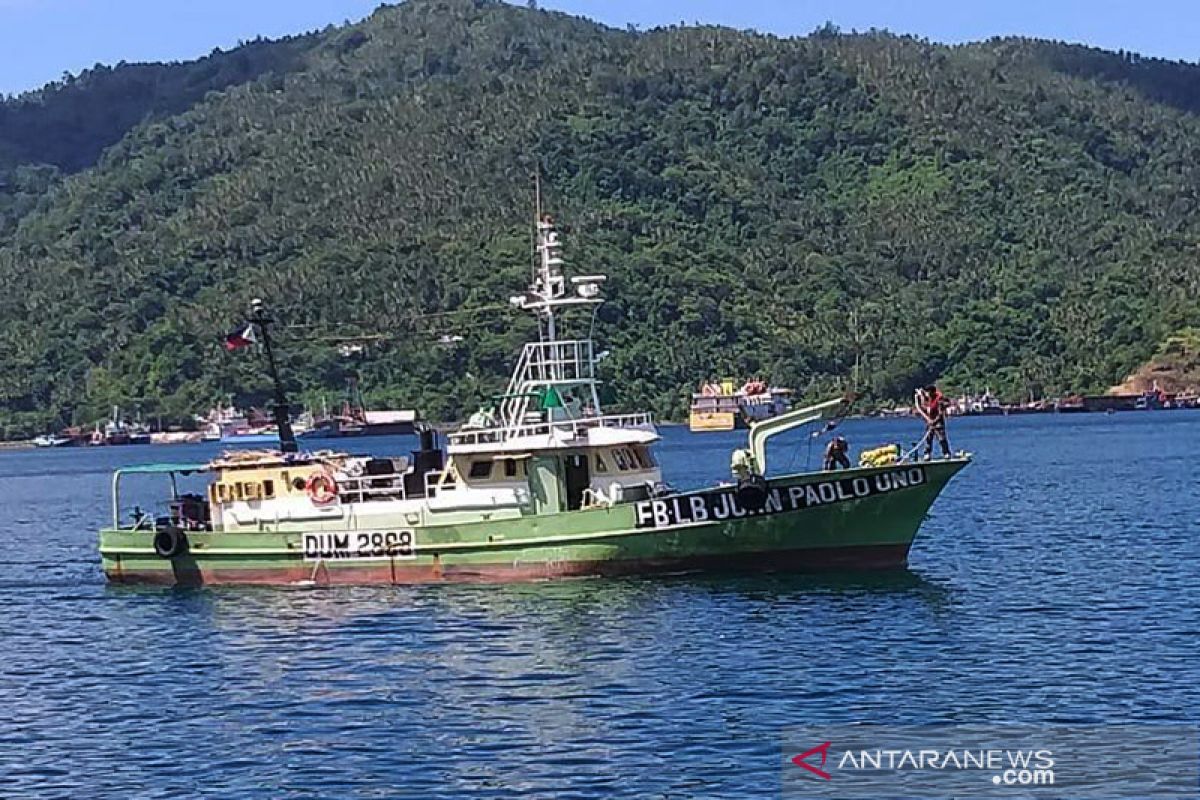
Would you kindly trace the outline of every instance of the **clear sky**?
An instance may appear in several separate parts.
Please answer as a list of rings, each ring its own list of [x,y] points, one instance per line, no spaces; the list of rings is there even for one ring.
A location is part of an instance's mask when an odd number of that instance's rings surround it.
[[[1078,42],[1175,59],[1200,60],[1200,0],[808,0],[541,0],[540,6],[581,14],[618,27],[632,22],[642,27],[700,21],[783,34],[804,34],[828,20],[846,29],[884,28],[946,42],[960,42],[1007,34],[1020,34]],[[361,18],[379,5],[379,0],[0,0],[0,93],[17,93],[98,63],[190,59],[259,35],[276,37]]]

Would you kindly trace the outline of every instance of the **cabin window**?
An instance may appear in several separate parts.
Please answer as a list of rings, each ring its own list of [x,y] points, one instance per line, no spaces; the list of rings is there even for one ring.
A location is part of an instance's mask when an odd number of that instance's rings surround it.
[[[595,457],[595,469],[597,473],[606,473],[609,471],[606,463],[601,454],[597,453]]]
[[[274,481],[272,480],[264,480],[262,484],[262,494],[265,499],[270,499],[275,496]]]
[[[223,504],[228,502],[227,488],[225,484],[218,483],[216,486],[216,493],[218,502]]]
[[[469,477],[473,479],[485,479],[490,478],[493,464],[491,461],[473,461],[469,471]]]
[[[623,471],[627,471],[630,467],[625,455],[624,454],[623,449],[618,448],[613,451],[613,454],[618,470]]]
[[[652,469],[655,465],[653,458],[648,449],[642,446],[635,446],[631,448],[632,458],[641,469]]]
[[[643,446],[638,448],[646,468],[650,469],[657,466],[653,453],[649,448]]]
[[[240,485],[241,490],[240,494],[243,494],[246,500],[258,500],[261,496],[261,485],[256,482],[245,482]]]
[[[503,461],[504,473],[505,477],[513,478],[518,474],[517,461],[514,459],[506,459]]]

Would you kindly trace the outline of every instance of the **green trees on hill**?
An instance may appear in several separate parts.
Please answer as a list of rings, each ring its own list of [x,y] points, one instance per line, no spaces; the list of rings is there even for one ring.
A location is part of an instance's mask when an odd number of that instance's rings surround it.
[[[295,327],[285,356],[287,376],[306,399],[335,395],[347,370],[361,371],[369,402],[418,406],[431,417],[456,417],[499,391],[528,323],[495,307],[528,281],[531,173],[540,169],[551,209],[565,225],[569,269],[612,275],[595,335],[613,354],[602,363],[612,401],[679,417],[693,383],[709,375],[762,373],[812,394],[846,385],[857,361],[863,390],[875,398],[900,397],[930,379],[1018,396],[1103,387],[1122,378],[1174,330],[1197,322],[1197,121],[1183,76],[1195,69],[1043,42],[1004,40],[951,48],[883,34],[780,39],[702,26],[630,34],[558,14],[469,0],[414,0],[354,25],[174,66],[117,67],[0,107],[0,418],[10,434],[98,416],[112,403],[180,419],[231,392],[248,402],[265,400],[267,388],[253,359],[222,354],[218,339],[261,294]],[[374,335],[354,364],[337,355],[335,338]],[[70,136],[53,136],[75,114]]]

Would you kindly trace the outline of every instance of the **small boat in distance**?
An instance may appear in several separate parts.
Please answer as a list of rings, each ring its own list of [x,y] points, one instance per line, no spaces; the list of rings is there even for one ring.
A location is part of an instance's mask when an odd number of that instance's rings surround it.
[[[702,384],[699,392],[694,393],[689,411],[689,427],[693,432],[710,431],[725,431],[748,428],[751,424],[788,412],[792,403],[792,390],[769,386],[764,380],[752,379],[737,387],[735,381],[729,378],[719,381],[709,381]]]
[[[538,213],[536,225],[537,265],[533,285],[510,302],[538,319],[538,339],[526,344],[495,414],[450,434],[444,452],[428,427],[411,457],[381,457],[328,451],[301,453],[286,432],[280,451],[228,453],[207,463],[154,465],[117,470],[113,478],[113,520],[98,536],[103,569],[110,582],[189,585],[235,583],[318,585],[520,581],[577,576],[671,573],[700,570],[801,571],[902,568],[928,509],[949,480],[971,460],[967,455],[926,462],[907,462],[891,457],[837,472],[771,474],[766,441],[778,434],[847,413],[846,401],[835,399],[752,423],[746,447],[733,452],[730,481],[691,491],[678,491],[666,484],[651,447],[660,439],[650,413],[605,413],[601,408],[593,340],[561,336],[572,308],[592,314],[600,303],[604,275],[563,276],[561,242],[552,220]],[[122,480],[134,474],[169,476],[170,499],[162,515],[122,512]],[[203,490],[180,493],[181,476],[198,475],[208,481]],[[288,405],[273,361],[269,358],[281,421]],[[260,337],[269,342],[268,316],[257,306]]]
[[[235,408],[231,396],[227,405],[217,404],[204,415],[195,417],[204,441],[211,442],[222,442],[238,446],[268,444],[278,444],[279,438],[278,427],[265,412],[252,409],[248,414]],[[307,430],[307,426],[297,423],[296,429],[298,433]]]
[[[32,440],[33,446],[41,448],[51,448],[75,446],[79,443],[73,438],[59,434],[45,434],[36,437]]]
[[[1007,414],[1007,410],[997,397],[987,389],[982,395],[964,394],[950,404],[948,410],[949,414],[957,416],[999,416]]]
[[[88,444],[92,446],[113,446],[151,444],[151,434],[149,428],[140,421],[130,421],[122,415],[119,407],[113,406],[109,420],[102,423],[97,423],[96,427],[89,437]]]
[[[310,420],[305,431],[297,433],[297,438],[303,440],[369,436],[411,435],[416,431],[417,413],[412,410],[390,410],[370,411],[366,410],[357,379],[351,377],[347,382],[346,393],[340,410],[333,414],[326,412]]]

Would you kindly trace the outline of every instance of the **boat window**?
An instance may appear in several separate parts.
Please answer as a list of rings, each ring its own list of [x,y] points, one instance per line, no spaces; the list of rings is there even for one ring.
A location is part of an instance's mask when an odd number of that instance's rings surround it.
[[[625,471],[630,468],[622,448],[618,448],[613,451],[613,454],[618,470]]]
[[[240,500],[244,499],[244,487],[241,482],[233,484],[234,494],[232,499]]]
[[[227,488],[225,484],[219,483],[216,486],[216,493],[218,502],[223,504],[228,502]]]
[[[469,477],[473,479],[486,479],[491,476],[492,468],[492,462],[489,460],[485,461],[476,461],[472,462],[469,472]]]
[[[634,469],[643,469],[646,467],[638,447],[631,447],[629,450],[629,460]]]
[[[652,452],[649,448],[643,446],[638,448],[639,453],[646,468],[651,469],[657,465]]]
[[[601,454],[597,452],[595,459],[595,469],[597,473],[607,473],[608,469],[607,465]]]
[[[648,449],[641,445],[637,445],[630,448],[632,456],[632,461],[636,462],[639,468],[644,469],[652,469],[655,465],[653,458]]]
[[[517,463],[515,459],[506,459],[503,461],[504,467],[504,475],[507,477],[515,477],[518,471],[517,467]]]
[[[269,499],[273,498],[275,494],[274,485],[274,480],[263,480],[262,487],[262,493],[264,498]]]

